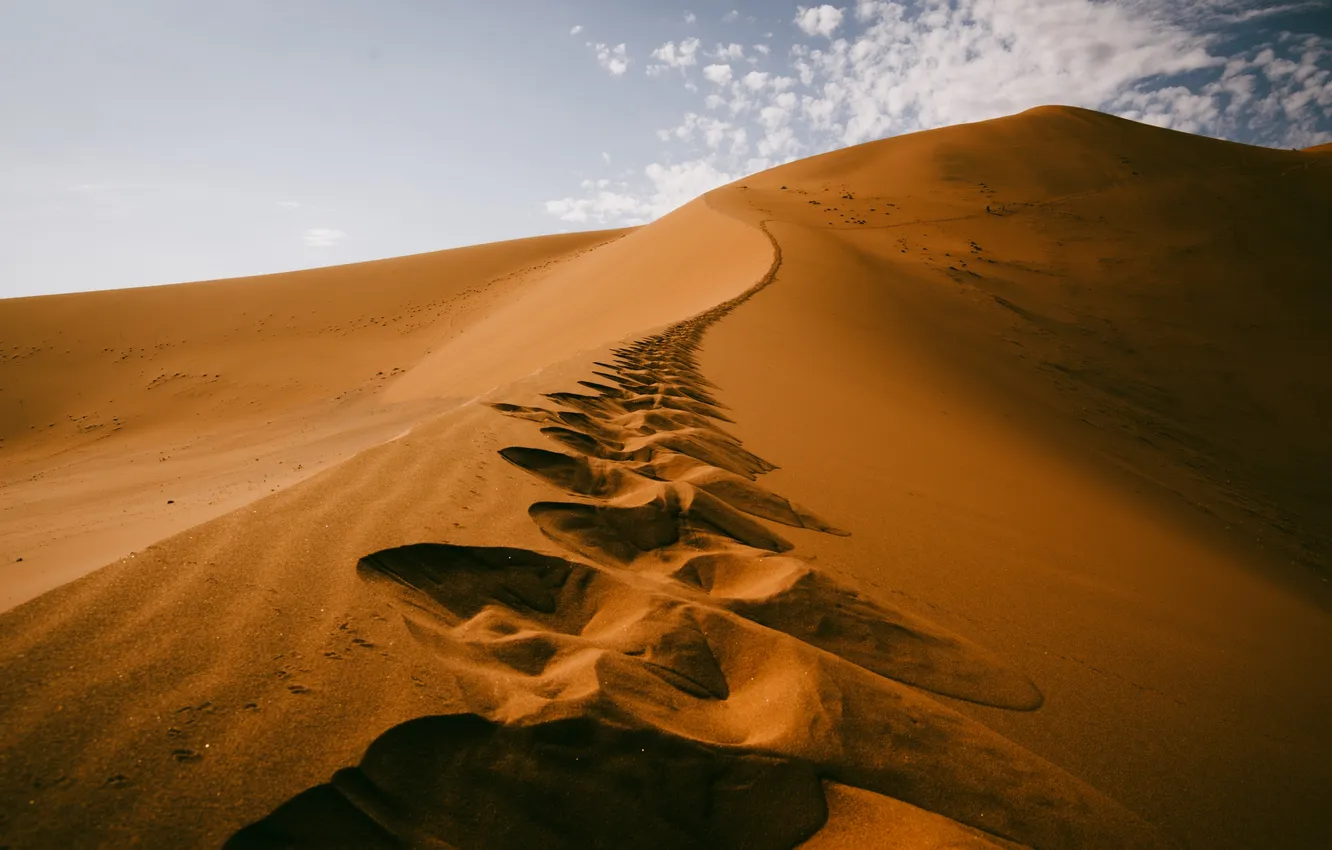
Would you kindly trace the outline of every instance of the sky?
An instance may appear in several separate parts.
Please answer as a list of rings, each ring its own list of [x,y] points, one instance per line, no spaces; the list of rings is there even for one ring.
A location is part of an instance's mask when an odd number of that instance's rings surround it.
[[[996,117],[1051,103],[1083,106],[1183,131],[1276,147],[1302,147],[1332,141],[1332,0],[861,0],[837,4],[616,0],[512,0],[502,3],[372,0],[9,0],[0,3],[0,298],[233,277],[360,261],[541,234],[646,223],[718,185],[795,158],[917,130]]]

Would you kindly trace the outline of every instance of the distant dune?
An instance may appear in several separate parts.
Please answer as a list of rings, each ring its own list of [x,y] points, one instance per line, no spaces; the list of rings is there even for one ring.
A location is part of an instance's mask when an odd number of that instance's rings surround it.
[[[714,191],[645,228],[540,238],[271,277],[0,302],[0,600],[0,754],[0,846],[997,848],[1332,847],[1332,679],[1332,446],[1332,301],[1325,252],[1332,205],[1330,146],[1283,152],[1209,140],[1063,106],[890,139],[791,163]]]

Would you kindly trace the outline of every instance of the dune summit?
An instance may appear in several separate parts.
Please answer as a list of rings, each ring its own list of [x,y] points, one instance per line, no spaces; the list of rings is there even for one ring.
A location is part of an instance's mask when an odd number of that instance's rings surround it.
[[[791,163],[712,192],[642,229],[533,239],[266,278],[0,302],[0,551],[7,612],[0,616],[0,845],[303,847],[1324,847],[1332,843],[1325,789],[1332,786],[1331,454],[1324,431],[1332,413],[1332,299],[1322,247],[1332,215],[1332,162],[1325,150],[1275,151],[1193,137],[1074,108],[1048,107],[997,120],[898,137]]]

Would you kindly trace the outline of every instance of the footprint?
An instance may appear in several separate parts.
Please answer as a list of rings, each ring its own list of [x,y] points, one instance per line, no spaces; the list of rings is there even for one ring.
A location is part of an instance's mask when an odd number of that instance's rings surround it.
[[[414,633],[423,636],[444,633],[483,652],[490,660],[527,676],[541,675],[553,662],[589,649],[621,654],[623,664],[643,669],[681,691],[701,699],[725,699],[730,691],[706,637],[683,600],[628,587],[615,577],[592,566],[518,549],[416,544],[373,554],[360,561],[361,574],[372,581],[383,576],[429,599],[414,606],[434,620],[416,619]]]
[[[392,728],[372,744],[358,766],[339,771],[330,782],[301,793],[226,842],[226,850],[259,850],[268,848],[354,846],[369,850],[416,846],[510,848],[613,848],[650,846],[664,850],[711,847],[745,847],[754,850],[788,850],[816,833],[828,818],[820,779],[810,766],[795,761],[707,746],[656,730],[630,729],[588,718],[573,718],[526,726],[503,725],[472,714],[423,717]]]
[[[650,481],[687,483],[746,513],[790,526],[813,529],[841,536],[849,535],[808,511],[760,487],[744,477],[710,466],[686,455],[664,452],[648,463],[626,464],[586,456],[578,457],[536,448],[510,447],[498,452],[507,461],[573,494],[604,500],[620,497],[647,489]]]
[[[789,541],[715,497],[690,485],[669,483],[614,503],[594,504],[539,502],[529,507],[529,514],[543,533],[554,541],[599,563],[615,565],[627,565],[646,555],[656,554],[663,561],[678,553],[673,548],[704,549],[717,544],[710,542],[710,537],[721,536],[751,547],[772,552],[785,552],[793,547]]]
[[[556,613],[558,595],[574,567],[564,559],[520,549],[500,547],[473,547],[423,543],[381,551],[361,559],[357,570],[364,576],[386,576],[408,587],[421,592],[460,617],[471,618],[492,602],[519,610],[548,614]]]
[[[987,650],[924,619],[892,607],[875,603],[814,570],[808,563],[793,557],[763,555],[736,550],[693,557],[673,574],[677,580],[705,591],[717,604],[738,615],[794,637],[880,675],[936,693],[999,708],[1028,711],[1040,708],[1044,697],[1036,685]]]

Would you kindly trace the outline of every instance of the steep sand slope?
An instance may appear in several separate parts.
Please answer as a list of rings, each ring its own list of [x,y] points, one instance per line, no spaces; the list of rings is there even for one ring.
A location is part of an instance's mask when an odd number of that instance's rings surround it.
[[[1328,573],[1332,567],[1332,450],[1324,435],[1332,410],[1332,337],[1327,330],[1332,311],[1327,262],[1320,252],[1331,212],[1332,161],[1305,153],[1259,149],[1150,128],[1084,110],[1049,107],[976,126],[951,128],[847,149],[774,170],[747,182],[756,193],[791,184],[784,196],[751,196],[751,203],[805,223],[816,223],[835,237],[825,255],[856,259],[868,273],[913,281],[906,291],[919,300],[935,295],[935,313],[913,324],[962,367],[983,370],[999,396],[1021,395],[1019,406],[1078,412],[1089,428],[1085,440],[1229,523],[1239,525],[1285,558]],[[1049,381],[1029,382],[1030,369],[1013,370],[1014,357],[1047,374]]]
[[[1001,121],[912,136],[794,164],[713,193],[661,221],[531,278],[458,333],[440,336],[382,398],[414,407],[411,431],[278,493],[187,531],[0,616],[0,845],[438,846],[641,846],[1164,847],[1169,837],[1201,846],[1322,846],[1330,830],[1316,793],[1328,784],[1327,595],[1308,569],[1250,546],[1189,504],[1258,504],[1257,524],[1295,512],[1279,552],[1319,560],[1318,502],[1280,459],[1250,458],[1228,491],[1215,473],[1253,433],[1207,419],[1230,411],[1210,396],[1172,396],[1163,413],[1126,388],[1142,374],[1167,390],[1219,379],[1189,344],[1234,323],[1166,300],[1131,314],[1142,276],[1161,263],[1183,288],[1202,285],[1171,257],[1184,230],[1126,235],[1100,221],[1164,215],[1188,167],[1203,186],[1235,170],[1319,173],[1321,154],[1265,152],[1210,143],[1073,110],[1044,110]],[[1311,278],[1309,231],[1292,215],[1281,264],[1297,280],[1266,309],[1298,355],[1320,350],[1314,296],[1288,307]],[[1302,449],[1317,402],[1263,395],[1244,371],[1241,397],[1303,421],[1267,432]],[[1084,328],[1108,317],[1135,349],[1191,355],[1182,374],[1139,366]],[[1130,200],[1107,156],[1156,163]],[[1082,261],[1118,248],[1143,267],[1123,279]],[[1179,445],[1138,447],[1137,435],[1167,414]],[[1204,237],[1225,223],[1212,204],[1191,219]],[[1092,406],[1117,427],[1098,430],[1078,418]],[[1059,384],[1093,358],[1095,380]]]
[[[555,268],[626,233],[612,231],[521,240],[387,260],[255,278],[0,301],[0,609],[7,608],[170,534],[225,512],[405,430],[421,413],[455,401],[403,404],[384,399],[383,386]]]
[[[810,541],[819,564],[850,581],[871,585],[1004,653],[1041,686],[1048,701],[1033,715],[962,709],[1078,774],[1193,846],[1327,846],[1332,828],[1320,790],[1332,785],[1331,625],[1326,582],[1332,470],[1325,429],[1332,397],[1332,310],[1321,224],[1332,220],[1332,169],[1302,153],[1259,150],[1172,133],[1079,110],[1044,109],[997,121],[893,139],[795,163],[711,194],[713,204],[767,223],[784,250],[777,281],[710,334],[701,369],[721,385],[746,447],[782,462],[769,484],[793,499],[818,506],[855,533],[850,539]]]

